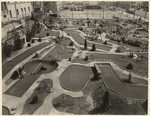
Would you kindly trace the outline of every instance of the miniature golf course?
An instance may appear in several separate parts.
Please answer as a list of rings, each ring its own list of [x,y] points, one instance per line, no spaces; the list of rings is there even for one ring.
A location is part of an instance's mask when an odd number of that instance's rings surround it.
[[[126,98],[141,99],[147,99],[148,95],[148,88],[145,86],[138,86],[126,84],[120,79],[113,69],[109,63],[100,63],[102,64],[98,64],[100,69],[102,72],[101,76],[103,81],[107,88],[107,89],[112,90],[118,93],[122,96]]]
[[[80,45],[84,45],[84,40],[79,34],[79,32],[72,30],[70,30],[68,31],[75,41]],[[109,51],[112,47],[104,45],[96,44],[95,43],[96,47],[96,48],[104,50]],[[87,45],[90,47],[92,47],[93,44],[88,42],[87,41]]]
[[[50,43],[46,42],[44,43],[43,43],[32,48],[28,50],[27,50],[21,54],[14,58],[13,57],[13,62],[8,62],[3,65],[2,66],[2,78],[4,78],[8,72],[10,72],[12,69],[14,67],[22,61],[28,57],[32,54],[41,49],[49,45],[49,44]]]
[[[20,79],[4,93],[6,94],[19,97],[23,97],[22,96],[31,86],[40,76],[41,74],[50,73],[55,70],[58,66],[57,62],[55,62],[55,59],[60,58],[58,59],[66,58],[68,59],[75,51],[75,50],[71,48],[67,48],[63,45],[62,44],[64,43],[61,43],[61,45],[58,45],[52,50],[41,60],[37,60],[26,63],[23,67],[24,67],[24,68],[23,72],[24,71],[26,72],[26,76],[25,74],[24,78]],[[69,44],[70,41],[67,41],[70,39],[66,39],[65,42],[65,43]],[[57,58],[56,56],[57,54]]]
[[[60,78],[60,83],[63,88],[70,91],[81,91],[85,86],[89,79],[90,78],[94,76],[92,69],[92,68],[87,67],[78,65],[72,65],[68,67],[67,67],[65,71],[60,75],[59,80]]]
[[[12,86],[4,93],[6,94],[19,97],[23,97],[22,96],[30,87],[39,77],[41,74],[45,73],[49,73],[55,70],[58,66],[57,62],[53,61],[38,60],[36,61],[32,61],[28,63],[23,66],[24,67],[24,71],[28,73],[23,77],[25,78],[20,79]]]
[[[8,108],[4,106],[2,106],[2,115],[10,115],[10,112]]]

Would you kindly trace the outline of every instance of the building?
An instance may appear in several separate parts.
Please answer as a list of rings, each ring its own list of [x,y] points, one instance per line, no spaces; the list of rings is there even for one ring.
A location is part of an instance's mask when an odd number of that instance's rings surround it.
[[[33,10],[31,2],[1,2],[1,7],[2,5],[1,10],[1,14],[2,22],[4,23],[8,21],[14,20],[18,20],[23,18],[27,16],[31,16],[32,10]]]
[[[33,2],[31,3],[33,7],[33,12],[43,11],[43,2]]]
[[[55,13],[60,12],[58,11],[62,10],[62,1],[51,1],[47,2],[43,2],[43,11],[46,13],[50,12]]]

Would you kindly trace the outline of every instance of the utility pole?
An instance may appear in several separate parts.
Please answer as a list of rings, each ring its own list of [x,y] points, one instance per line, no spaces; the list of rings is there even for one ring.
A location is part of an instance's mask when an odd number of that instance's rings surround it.
[[[104,6],[103,8],[103,20],[104,18]]]
[[[73,3],[72,6],[72,20],[73,18],[73,9],[74,11],[73,7]]]

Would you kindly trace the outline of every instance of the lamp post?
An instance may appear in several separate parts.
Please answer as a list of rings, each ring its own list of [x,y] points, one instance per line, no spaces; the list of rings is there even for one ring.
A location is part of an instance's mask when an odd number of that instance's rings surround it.
[[[104,18],[104,6],[103,8],[103,20]]]
[[[72,4],[72,20],[73,18],[73,12],[74,4]]]

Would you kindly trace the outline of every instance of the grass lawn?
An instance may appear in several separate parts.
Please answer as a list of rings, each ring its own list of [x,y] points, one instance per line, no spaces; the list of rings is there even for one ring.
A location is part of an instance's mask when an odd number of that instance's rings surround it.
[[[49,60],[54,58],[63,59],[69,59],[75,51],[75,49],[73,48],[67,48],[68,45],[69,47],[69,45],[71,41],[71,40],[67,38],[62,38],[64,39],[59,42],[61,43],[56,44],[56,47],[49,52],[44,58],[44,59]]]
[[[30,97],[27,99],[23,108],[22,114],[24,115],[28,115],[26,114],[31,115],[43,104],[43,103],[45,99],[48,94],[47,91],[49,88],[49,86],[51,86],[53,82],[51,82],[53,81],[49,79],[45,79],[41,81],[37,88],[35,88],[35,89]],[[37,103],[33,104],[30,103],[35,95],[39,98],[38,99]]]
[[[148,81],[147,81],[143,79],[137,78],[132,75],[131,80],[132,85],[133,84],[137,84],[138,86],[138,84],[143,85],[148,85]],[[124,74],[121,72],[114,69],[116,73],[123,81],[127,82],[129,79],[129,75],[125,74]]]
[[[74,31],[69,31],[70,34],[78,44],[83,45],[84,45],[84,39],[80,36],[78,32]],[[95,44],[96,46],[96,48],[108,51],[112,48],[109,46],[101,45],[97,44]],[[90,47],[92,47],[93,44],[88,42],[87,41],[87,45]]]
[[[59,33],[59,31],[52,31],[51,29],[47,29],[41,32],[34,37],[39,38],[47,37],[46,34],[49,33],[49,36],[54,36],[58,37]]]
[[[88,58],[89,56],[89,60],[92,59],[90,60],[99,59],[105,59],[110,60],[117,64],[118,64],[119,67],[125,70],[127,70],[126,67],[129,63],[132,63],[133,67],[134,68],[130,71],[132,71],[139,74],[146,75],[148,74],[148,64],[147,60],[143,59],[142,61],[137,62],[137,61],[133,59],[128,57],[129,56],[121,55],[106,54],[94,53],[87,53]]]
[[[85,66],[76,65],[72,65],[68,67],[67,68],[60,76],[59,79],[60,79],[60,83],[63,88],[71,91],[79,91],[83,89],[87,82],[88,82],[89,78],[92,78],[94,76],[93,73],[92,68],[85,67]]]
[[[106,93],[106,89],[101,80],[97,81],[92,81],[90,80],[86,86],[82,91],[85,94],[81,97],[72,97],[68,95],[63,94],[53,99],[53,105],[57,111],[64,112],[76,114],[114,114],[135,114],[146,114],[142,106],[143,105],[143,101],[137,100],[128,100],[121,97],[121,96],[114,92],[109,91],[109,99],[108,110],[104,112],[101,111],[102,107],[105,91]],[[90,100],[89,98],[90,95]]]
[[[2,106],[2,115],[10,115],[10,112],[8,108],[4,106]]]

